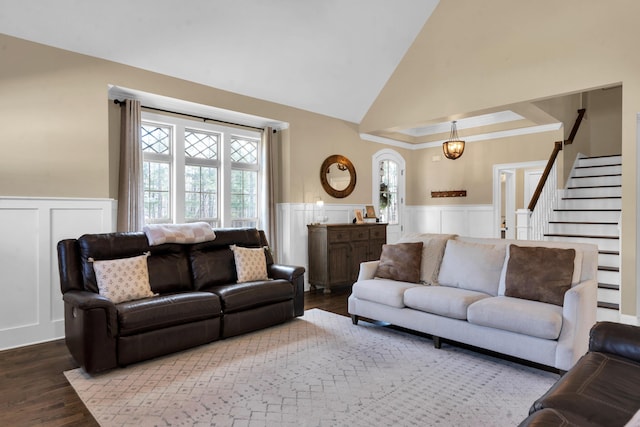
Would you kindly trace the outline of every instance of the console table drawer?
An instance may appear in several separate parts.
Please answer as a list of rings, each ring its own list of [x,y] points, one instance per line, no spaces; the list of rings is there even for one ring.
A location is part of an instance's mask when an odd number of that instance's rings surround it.
[[[369,232],[370,234],[369,238],[374,239],[385,239],[386,241],[386,229],[377,227],[375,228],[370,228]]]
[[[369,229],[367,228],[358,228],[358,226],[356,226],[356,228],[350,231],[350,239],[353,241],[358,241],[369,240]]]
[[[348,242],[350,239],[350,235],[349,230],[330,230],[328,233],[327,239],[329,243]]]

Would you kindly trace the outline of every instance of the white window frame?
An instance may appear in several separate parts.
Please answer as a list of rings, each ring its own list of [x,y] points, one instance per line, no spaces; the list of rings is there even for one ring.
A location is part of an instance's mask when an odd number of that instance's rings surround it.
[[[171,223],[186,223],[185,212],[185,166],[190,164],[205,166],[217,167],[218,173],[218,217],[214,227],[232,227],[230,198],[231,192],[231,169],[255,170],[257,174],[257,197],[256,228],[260,228],[263,209],[261,192],[263,175],[262,162],[261,136],[260,132],[246,129],[192,120],[142,111],[141,117],[143,124],[153,124],[173,127],[172,137],[171,190]],[[207,133],[216,133],[220,135],[217,162],[203,159],[187,159],[185,155],[185,129]],[[252,165],[231,162],[231,141],[233,136],[257,141],[257,152],[258,160],[257,165]],[[143,160],[153,160],[153,156],[143,152]]]

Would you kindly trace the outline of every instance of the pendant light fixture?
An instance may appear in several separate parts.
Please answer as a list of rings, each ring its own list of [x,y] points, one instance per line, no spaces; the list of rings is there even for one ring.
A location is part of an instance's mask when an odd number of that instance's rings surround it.
[[[454,160],[460,157],[464,153],[465,142],[459,138],[457,131],[456,121],[452,121],[451,132],[448,140],[443,143],[443,151],[446,158]]]

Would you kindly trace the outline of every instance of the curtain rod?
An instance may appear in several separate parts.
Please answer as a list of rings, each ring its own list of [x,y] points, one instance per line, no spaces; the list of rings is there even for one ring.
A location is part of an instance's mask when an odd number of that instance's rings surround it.
[[[146,106],[142,106],[140,107],[147,109],[171,114],[175,114],[188,117],[195,118],[205,121],[210,121],[219,123],[232,125],[259,130],[263,132],[264,128],[247,125],[215,119],[201,116],[194,115],[186,113],[177,112],[169,110]],[[114,103],[118,105],[124,105],[125,102],[114,98]],[[272,133],[276,133],[275,128]]]

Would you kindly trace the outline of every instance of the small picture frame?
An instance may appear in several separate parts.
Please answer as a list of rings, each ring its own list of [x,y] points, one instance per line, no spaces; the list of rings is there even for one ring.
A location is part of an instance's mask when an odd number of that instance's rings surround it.
[[[356,222],[358,224],[364,223],[363,213],[361,209],[355,209],[354,214],[355,212],[355,216]]]
[[[376,218],[376,213],[374,207],[371,205],[367,205],[366,208],[366,212],[365,217],[370,218]]]

